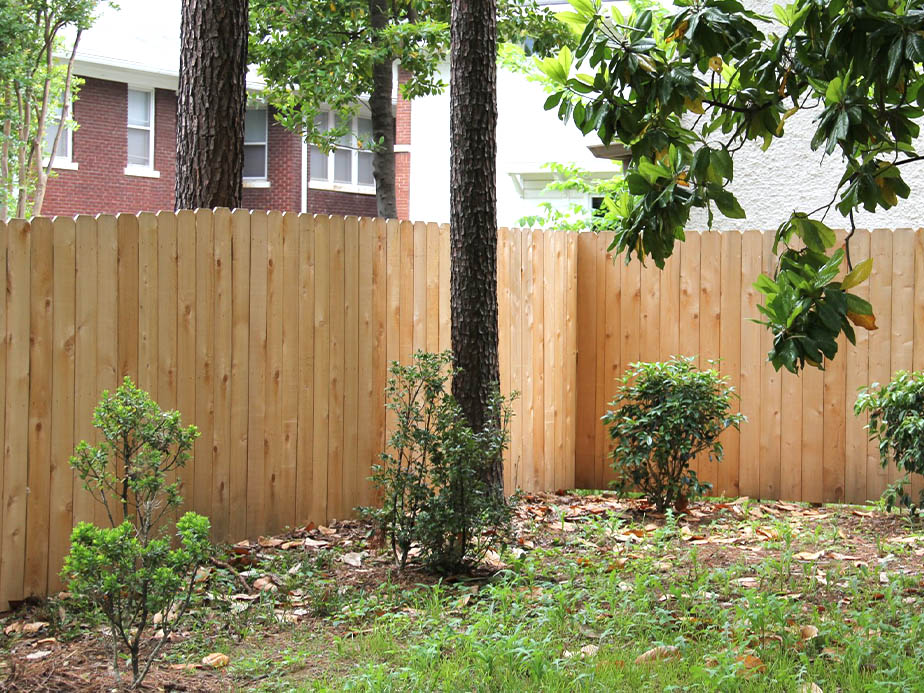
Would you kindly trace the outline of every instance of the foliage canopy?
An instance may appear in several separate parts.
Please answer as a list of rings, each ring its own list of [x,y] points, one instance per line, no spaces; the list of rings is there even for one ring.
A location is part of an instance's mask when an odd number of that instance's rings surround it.
[[[854,342],[853,324],[875,330],[871,305],[848,290],[869,277],[870,265],[852,265],[848,239],[842,249],[824,218],[833,207],[848,219],[852,234],[854,209],[889,209],[911,193],[901,167],[921,160],[914,147],[924,109],[924,4],[918,0],[800,0],[774,9],[774,17],[762,16],[735,0],[677,0],[669,11],[651,2],[636,2],[630,15],[603,8],[600,0],[571,0],[574,10],[558,16],[580,36],[575,51],[566,48],[540,65],[557,87],[545,104],[585,133],[596,132],[605,144],[617,139],[631,148],[626,191],[614,201],[619,212],[613,249],[664,266],[694,208],[706,209],[711,223],[714,210],[732,219],[746,214],[728,186],[734,178],[734,155],[750,140],[766,149],[785,134],[786,121],[800,111],[814,109],[817,115],[810,148],[841,159],[844,170],[828,204],[814,210],[796,210],[777,228],[774,251],[781,253],[773,277],[762,277],[755,286],[765,295],[764,322],[775,334],[770,362],[795,372],[807,364],[820,366],[835,354],[839,334]]]

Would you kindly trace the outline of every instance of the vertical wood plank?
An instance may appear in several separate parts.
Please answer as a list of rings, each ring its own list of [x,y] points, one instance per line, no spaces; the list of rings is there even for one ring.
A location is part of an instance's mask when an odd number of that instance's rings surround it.
[[[424,222],[413,222],[413,263],[412,267],[413,275],[413,324],[412,351],[426,350],[427,338],[427,228]]]
[[[712,231],[702,233],[700,251],[701,263],[699,336],[700,352],[699,368],[719,370],[720,364],[714,362],[721,358],[722,313],[721,298],[722,260],[721,233]],[[699,480],[712,484],[714,492],[718,492],[718,468],[714,461],[710,461],[705,454],[701,454],[698,458],[695,466]]]
[[[314,247],[315,273],[314,299],[314,386],[313,471],[314,475],[312,509],[315,522],[326,522],[329,516],[328,502],[329,468],[328,456],[329,426],[329,391],[331,348],[330,310],[331,280],[331,218],[320,216],[315,218]]]
[[[742,287],[741,259],[742,255],[742,236],[737,230],[721,233],[721,312],[720,361],[719,370],[728,380],[729,385],[740,393],[741,357],[741,334],[742,328],[741,309]],[[717,469],[717,482],[716,490],[719,495],[732,497],[739,496],[740,432],[731,427],[721,437],[724,449],[724,457]],[[740,399],[732,398],[729,412],[738,413],[740,409]]]
[[[7,445],[6,433],[7,391],[7,374],[9,347],[7,328],[8,300],[8,275],[7,271],[8,259],[9,239],[13,232],[4,220],[0,219],[0,267],[0,290],[2,290],[0,302],[0,334],[3,342],[0,351],[0,396],[3,400],[3,406],[0,406],[0,449],[5,460]],[[6,499],[5,469],[0,467],[0,502]],[[0,581],[0,609],[8,609],[7,602],[9,598],[7,591]],[[0,549],[2,549],[2,537],[5,530],[5,513],[0,508]],[[2,555],[0,555],[0,576],[2,576]],[[70,529],[70,524],[68,524],[68,534]],[[20,594],[13,597],[18,598]]]
[[[870,241],[870,251],[873,262],[872,272],[869,280],[870,302],[874,309],[878,329],[868,333],[869,357],[869,382],[883,385],[889,382],[892,374],[891,359],[893,255],[892,240],[892,231],[885,229],[873,230]],[[867,498],[878,499],[889,482],[889,470],[882,468],[877,444],[872,443],[868,446],[867,467]]]
[[[523,350],[523,343],[525,328],[523,317],[523,290],[522,285],[523,263],[522,229],[513,229],[510,233],[509,241],[511,250],[509,267],[510,305],[510,319],[511,323],[509,364],[510,372],[510,390],[501,394],[507,397],[518,394],[509,404],[514,415],[510,423],[512,478],[511,489],[523,488],[524,465],[532,461],[523,456],[523,399],[522,394],[524,385]]]
[[[359,493],[361,482],[358,427],[352,420],[358,410],[359,398],[358,362],[359,358],[359,246],[360,242],[358,218],[347,216],[344,234],[344,325],[343,348],[344,361],[343,370],[343,415],[344,421],[343,440],[342,517],[352,516],[354,508],[360,505]],[[422,244],[426,250],[426,237]],[[427,348],[422,343],[421,348]]]
[[[680,337],[680,281],[681,259],[683,244],[679,242],[675,244],[674,253],[666,260],[664,269],[660,273],[661,288],[660,286],[661,301],[659,313],[660,321],[660,360],[665,361],[671,358],[679,352]]]
[[[63,587],[58,572],[69,549],[70,532],[73,522],[73,476],[68,461],[74,450],[75,336],[75,275],[75,224],[73,218],[57,217],[54,222],[53,337],[51,411],[51,461],[49,491],[50,500],[48,585],[50,593]],[[0,266],[5,266],[6,254],[6,229],[0,222]],[[0,349],[0,379],[5,379],[5,349]],[[0,302],[0,331],[5,332],[5,302]],[[5,271],[0,278],[0,289],[5,295]],[[0,407],[0,420],[3,416],[3,407]],[[0,393],[5,391],[0,384]]]
[[[639,360],[646,362],[655,362],[660,360],[660,286],[661,270],[651,261],[641,268],[641,277],[639,327],[640,332],[639,343]]]
[[[544,468],[545,490],[556,490],[557,479],[555,475],[556,468],[557,450],[555,435],[557,419],[560,413],[558,409],[559,403],[560,384],[555,335],[557,327],[556,302],[558,295],[558,266],[555,244],[555,234],[551,231],[543,231],[544,257],[545,262],[543,275],[544,291],[544,379],[545,386],[544,419]]]
[[[546,476],[546,457],[552,453],[545,448],[546,413],[545,390],[545,327],[546,323],[545,298],[545,232],[533,230],[530,249],[531,253],[533,285],[531,295],[535,325],[532,335],[532,360],[534,377],[533,390],[532,418],[534,422],[533,443],[534,462],[532,466],[534,475],[533,488],[537,490],[545,490],[553,481]]]
[[[100,396],[103,391],[113,391],[119,386],[118,371],[118,273],[118,233],[116,217],[109,215],[99,215],[97,219],[97,238],[98,248],[97,275],[98,283],[97,294],[98,298],[97,313],[97,375],[96,389]],[[94,521],[97,525],[104,526],[108,525],[108,516],[102,503],[94,501]]]
[[[138,386],[148,392],[154,400],[158,400],[157,380],[158,358],[158,228],[157,216],[150,213],[143,213],[138,216],[139,232],[139,301],[138,305],[139,327],[138,345],[139,365]]]
[[[345,505],[343,495],[344,451],[344,373],[345,321],[344,310],[345,288],[345,239],[344,218],[332,217],[330,229],[329,326],[329,375],[328,379],[329,409],[328,458],[329,462],[328,507],[328,517],[342,519],[345,515]]]
[[[385,355],[387,367],[389,370],[392,363],[398,362],[401,357],[400,344],[401,308],[401,236],[399,222],[389,219],[386,223],[386,249],[385,276],[386,310],[385,337]],[[386,409],[386,442],[394,430],[396,419],[394,412]],[[448,294],[445,305],[448,313]],[[388,369],[385,378],[389,377]]]
[[[247,486],[246,523],[248,536],[253,537],[265,531],[266,513],[264,494],[264,468],[265,462],[264,429],[266,410],[265,394],[267,375],[267,310],[268,214],[261,211],[255,211],[251,213],[250,244],[250,272],[248,368],[248,381],[249,401],[247,431]]]
[[[867,450],[868,438],[865,426],[868,421],[868,414],[855,416],[853,410],[859,388],[869,385],[869,332],[861,328],[855,329],[856,345],[846,347],[846,400],[845,404],[846,432],[845,500],[850,503],[861,503],[867,500]],[[850,242],[851,258],[854,266],[870,257],[870,235],[868,230],[857,229]],[[869,281],[849,291],[869,301]]]
[[[98,402],[100,393],[96,389],[97,328],[96,324],[98,296],[97,245],[96,221],[91,216],[77,216],[76,225],[76,362],[74,437],[76,444],[83,440],[92,444],[96,442],[96,431],[92,424],[93,411]],[[73,497],[74,523],[93,520],[95,515],[94,499],[84,489],[81,480],[74,474]],[[13,234],[11,234],[8,255],[8,266],[13,263]],[[8,309],[8,329],[13,323],[13,316]],[[8,389],[11,384],[8,376]]]
[[[614,232],[601,232],[598,238],[598,251],[603,273],[598,275],[598,295],[602,283],[604,311],[602,317],[598,312],[598,348],[602,347],[603,360],[600,364],[602,375],[598,381],[598,397],[599,405],[596,420],[598,436],[597,474],[600,488],[606,487],[609,481],[615,479],[611,456],[613,445],[608,432],[600,420],[615,397],[620,384],[620,379],[627,364],[627,355],[621,351],[622,343],[622,299],[625,289],[622,285],[622,274],[628,270],[622,258],[606,250],[614,240]]]
[[[833,360],[826,360],[823,376],[823,437],[824,445],[822,457],[822,497],[824,502],[843,502],[845,485],[845,464],[846,422],[845,415],[847,360],[845,355],[850,345],[842,334],[837,340],[838,348],[836,356]],[[842,246],[846,235],[844,231],[838,231],[836,247]],[[844,262],[838,278],[842,279],[846,272],[846,262]]]
[[[499,385],[500,391],[505,394],[510,391],[510,288],[509,276],[510,252],[509,229],[500,227],[497,231],[496,282],[498,337]],[[504,488],[507,492],[511,492],[511,450],[509,445],[503,455],[503,482]]]
[[[298,416],[298,453],[296,509],[296,518],[298,523],[311,521],[320,522],[316,515],[315,499],[314,436],[314,401],[315,397],[314,374],[314,309],[315,305],[314,286],[315,265],[314,250],[315,243],[314,217],[304,214],[299,217],[298,252],[299,256],[299,297],[298,315],[299,337],[298,381],[299,389]]]
[[[426,350],[432,353],[440,352],[439,340],[440,324],[440,229],[438,224],[430,223],[426,225],[426,252],[427,256],[426,269]],[[374,239],[363,235],[363,242],[371,244]]]
[[[525,490],[537,490],[536,468],[540,462],[535,450],[535,431],[541,427],[541,422],[537,422],[534,394],[537,366],[534,360],[534,337],[537,327],[537,320],[534,297],[534,288],[539,280],[534,274],[534,255],[535,249],[533,243],[534,232],[529,229],[523,230],[522,243],[523,273],[522,280],[523,297],[522,302],[524,332],[522,338],[522,346],[523,390],[521,396],[522,430],[522,444],[521,448],[524,462],[520,482]]]
[[[298,473],[298,407],[299,309],[299,216],[290,212],[283,216],[283,315],[282,380],[282,455],[280,472],[281,518],[283,526],[294,527],[298,521],[296,514],[296,493]]]
[[[576,412],[577,346],[577,237],[573,234],[562,235],[565,243],[565,268],[563,294],[565,299],[563,320],[564,328],[564,386],[563,390],[564,406],[563,463],[564,467],[562,484],[564,488],[574,488],[575,456]]]
[[[157,371],[157,402],[163,411],[177,410],[177,333],[178,317],[177,218],[173,211],[163,211],[157,214],[157,230],[156,234],[157,250],[157,319],[158,347],[156,367]],[[104,273],[102,268],[104,260],[102,235],[100,245],[100,276],[102,281]],[[178,478],[177,471],[168,474],[168,481],[173,484]],[[100,299],[109,293],[101,283],[99,291]]]
[[[924,297],[924,230],[918,229],[915,233],[914,254],[914,282],[916,299],[914,305],[914,312],[913,317],[914,331],[913,368],[916,372],[924,370],[924,300],[920,297]],[[924,486],[924,475],[919,474],[913,476],[911,490],[915,500],[919,499]],[[854,391],[848,389],[848,394],[853,396]],[[848,404],[853,405],[852,399]]]
[[[439,338],[439,351],[445,351],[451,349],[450,285],[451,287],[450,270],[450,235],[449,226],[445,224],[440,226],[440,243],[439,247],[440,261],[439,299],[440,311]]]
[[[912,372],[914,349],[913,343],[914,337],[914,252],[915,238],[912,229],[894,229],[893,234],[891,342],[890,347],[890,381],[898,371]],[[888,483],[894,483],[905,476],[906,472],[899,470],[893,461],[889,468]]]
[[[117,259],[118,277],[118,328],[119,378],[130,377],[136,384],[138,381],[138,336],[139,246],[138,217],[132,214],[120,214],[117,219],[118,251]]]
[[[194,212],[185,209],[176,214],[177,237],[176,246],[177,299],[175,308],[177,320],[176,344],[177,354],[176,362],[177,404],[184,425],[188,426],[196,423],[196,237],[196,217]],[[194,456],[188,465],[178,472],[184,503],[184,510],[192,509],[196,499],[195,480],[197,461]],[[240,504],[240,515],[245,515],[244,504]],[[120,235],[120,258],[124,239]],[[137,340],[137,328],[133,339]],[[120,215],[120,232],[122,220]],[[120,285],[120,301],[122,300]]]
[[[578,487],[595,488],[599,486],[596,474],[595,440],[598,420],[596,392],[598,350],[596,321],[599,305],[596,265],[603,267],[604,258],[597,258],[596,236],[591,232],[583,232],[578,235],[577,259],[579,276],[577,304],[577,362],[575,482]],[[602,362],[603,353],[598,355]]]
[[[741,424],[739,452],[739,494],[750,497],[758,497],[760,492],[759,469],[761,389],[761,368],[766,356],[762,351],[761,338],[762,326],[752,321],[761,317],[757,309],[761,295],[753,285],[762,270],[762,235],[756,231],[746,231],[742,237],[741,256],[741,321],[740,412],[747,417],[747,421]]]
[[[415,293],[414,276],[415,239],[413,222],[403,220],[399,225],[400,246],[398,271],[400,279],[400,314],[398,338],[399,342],[399,359],[402,364],[409,364],[413,353],[415,332],[415,304],[414,297]]]
[[[0,607],[6,608],[7,601],[23,597],[26,535],[26,498],[29,443],[29,405],[30,319],[31,280],[30,275],[32,235],[29,223],[23,220],[13,220],[8,223],[8,246],[6,268],[6,389],[2,503],[2,534],[0,558]],[[84,218],[83,226],[93,229],[95,222],[90,218]],[[92,519],[92,506],[87,506],[85,515]]]
[[[211,514],[212,510],[214,410],[214,358],[215,334],[214,327],[215,279],[213,271],[214,257],[214,213],[210,210],[201,209],[196,211],[196,316],[196,410],[195,423],[200,432],[194,448],[195,466],[195,501],[194,506],[198,512]]]
[[[23,539],[25,558],[23,593],[27,595],[44,595],[47,589],[50,505],[58,500],[50,497],[51,438],[53,434],[51,423],[53,322],[53,227],[50,219],[37,218],[32,221],[31,278],[31,301],[29,322],[28,419],[28,459],[28,478],[28,493],[24,499],[24,518],[26,522]]]
[[[765,498],[780,498],[781,468],[780,437],[781,429],[782,394],[782,378],[769,362],[765,360],[762,367],[760,437],[760,497]],[[764,273],[773,277],[777,259],[772,250],[774,233],[763,233],[763,255],[762,260]],[[762,330],[761,351],[766,354],[770,351],[772,336],[767,330]]]
[[[247,536],[247,511],[248,470],[249,355],[250,279],[250,212],[240,209],[232,212],[231,231],[231,295],[230,431],[231,435],[229,455],[229,491],[230,513],[228,531],[230,541]]]
[[[282,416],[282,384],[283,312],[283,218],[280,212],[269,212],[267,224],[266,297],[266,378],[263,393],[266,408],[265,412],[264,429],[261,436],[264,449],[264,466],[263,489],[266,525],[261,531],[269,533],[277,533],[282,529],[283,496],[285,492],[281,484],[282,442],[283,431]]]
[[[680,307],[680,330],[683,337],[680,341],[679,350],[681,355],[693,358],[693,362],[698,368],[703,366],[700,356],[700,300],[701,278],[701,251],[702,235],[698,231],[686,232],[686,239],[681,246]],[[700,470],[699,459],[693,459],[689,467],[698,474]]]
[[[358,389],[357,420],[368,424],[359,426],[358,436],[357,463],[358,504],[366,506],[372,502],[372,494],[368,478],[377,453],[382,450],[382,439],[376,424],[379,407],[376,395],[376,371],[384,366],[384,355],[377,348],[378,340],[385,335],[376,333],[380,323],[384,332],[384,310],[378,311],[378,304],[385,305],[377,298],[385,294],[381,285],[384,254],[384,244],[377,236],[377,227],[385,228],[378,220],[365,218],[359,221],[359,245],[357,302],[358,306],[357,385]],[[435,240],[428,236],[428,254],[431,240],[436,244],[437,266],[435,270],[438,278],[438,235]],[[432,327],[438,331],[438,299],[437,295],[437,316]]]
[[[213,398],[214,411],[212,445],[213,463],[211,485],[212,535],[223,540],[234,541],[241,539],[230,533],[231,516],[234,511],[231,501],[231,465],[230,460],[232,444],[231,416],[232,402],[231,386],[233,311],[232,302],[232,219],[230,210],[223,208],[214,210],[213,225],[213,254],[211,270],[214,276],[214,304],[212,310],[214,317]]]

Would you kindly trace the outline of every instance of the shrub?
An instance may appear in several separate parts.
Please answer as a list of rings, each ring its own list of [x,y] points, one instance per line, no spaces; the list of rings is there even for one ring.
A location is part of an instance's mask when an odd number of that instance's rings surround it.
[[[855,407],[855,414],[869,413],[869,422],[866,426],[870,440],[878,442],[881,465],[885,468],[893,460],[899,470],[905,472],[905,477],[889,487],[883,495],[888,509],[900,505],[907,507],[915,514],[924,514],[924,490],[915,503],[906,487],[910,484],[910,474],[924,474],[924,372],[909,373],[905,371],[897,371],[891,382],[883,386],[876,383],[860,391]]]
[[[480,560],[493,543],[503,536],[510,520],[510,505],[484,481],[487,467],[503,453],[508,441],[509,408],[498,393],[492,401],[493,421],[482,431],[473,431],[466,421],[459,405],[445,387],[453,374],[451,353],[434,354],[418,351],[409,365],[392,363],[386,391],[387,406],[397,417],[380,464],[373,467],[373,481],[383,495],[383,508],[369,511],[389,542],[399,566],[404,569],[413,546],[419,547],[422,562],[430,568],[442,572],[453,572]]]
[[[691,358],[675,357],[666,362],[632,364],[622,379],[616,396],[602,419],[615,443],[612,455],[613,467],[620,477],[612,486],[622,493],[631,490],[641,491],[662,511],[673,505],[681,508],[687,498],[701,494],[712,486],[698,480],[689,463],[700,452],[706,451],[710,460],[720,461],[723,455],[722,443],[717,438],[729,425],[738,429],[745,416],[729,412],[730,400],[736,394],[716,370],[697,370]]]
[[[115,393],[104,392],[94,414],[94,424],[102,433],[103,441],[94,447],[82,440],[70,462],[88,491],[105,507],[111,527],[101,528],[82,521],[74,529],[62,574],[76,598],[100,609],[110,624],[114,671],[118,677],[119,648],[122,644],[129,650],[133,675],[132,688],[140,685],[161,648],[183,618],[191,600],[196,569],[208,559],[210,552],[208,519],[189,511],[176,523],[177,548],[171,548],[171,539],[160,525],[166,513],[180,506],[179,482],[170,482],[167,475],[188,463],[189,452],[198,433],[194,426],[182,427],[178,411],[165,412],[127,377]],[[142,661],[143,636],[157,613],[161,615],[160,637]]]

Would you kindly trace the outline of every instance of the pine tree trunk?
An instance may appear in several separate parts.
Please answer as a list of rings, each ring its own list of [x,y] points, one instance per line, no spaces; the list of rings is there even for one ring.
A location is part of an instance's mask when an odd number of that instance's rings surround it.
[[[451,69],[450,84],[451,106],[451,335],[455,364],[462,371],[453,378],[453,393],[474,430],[481,430],[489,423],[487,407],[493,392],[499,385],[497,294],[496,288],[497,242],[496,209],[496,0],[453,0],[451,23]],[[487,471],[487,480],[498,492],[503,490],[503,461],[497,458]]]
[[[177,114],[176,208],[185,209],[240,206],[242,193],[244,118],[246,103],[246,86],[248,22],[248,0],[182,0],[181,53]]]
[[[373,87],[369,102],[372,124],[373,138],[382,145],[373,154],[373,171],[376,188],[377,215],[384,218],[397,218],[394,145],[395,141],[395,120],[392,110],[393,72],[391,59],[373,65]],[[388,0],[369,0],[370,22],[373,29],[380,30],[388,25]]]

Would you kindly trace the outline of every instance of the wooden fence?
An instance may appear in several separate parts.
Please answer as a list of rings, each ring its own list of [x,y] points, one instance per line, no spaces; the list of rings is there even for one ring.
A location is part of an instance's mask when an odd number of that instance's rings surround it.
[[[865,419],[853,416],[857,389],[873,382],[886,383],[896,370],[924,369],[924,231],[897,230],[856,231],[850,246],[854,263],[873,256],[874,267],[870,282],[855,290],[873,303],[879,329],[871,332],[858,328],[856,348],[841,338],[837,357],[822,371],[808,367],[800,376],[775,371],[766,360],[772,336],[754,321],[761,296],[751,285],[760,272],[773,272],[772,232],[690,232],[661,271],[652,265],[614,263],[604,259],[612,234],[580,234],[578,246],[576,485],[599,488],[613,477],[607,462],[608,440],[600,419],[615,391],[616,379],[631,362],[661,360],[675,354],[696,356],[700,367],[715,359],[741,396],[737,405],[748,419],[739,432],[729,431],[724,436],[725,460],[720,464],[698,462],[694,465],[699,477],[712,483],[719,494],[810,501],[863,501],[879,497],[885,486],[899,478],[894,469],[887,471],[880,467],[877,446],[866,442]],[[921,488],[921,478],[915,478],[915,489]]]
[[[406,361],[415,349],[449,349],[449,228],[433,224],[243,211],[205,211],[0,222],[0,325],[6,341],[0,351],[0,499],[0,610],[9,600],[60,588],[58,573],[73,523],[83,519],[102,523],[105,517],[71,472],[67,461],[78,440],[97,441],[91,415],[102,390],[115,388],[125,374],[130,376],[165,408],[176,408],[201,431],[191,464],[181,473],[187,506],[210,516],[216,540],[233,540],[348,515],[354,506],[373,502],[368,469],[384,446],[387,423],[383,392],[390,360]],[[516,401],[515,436],[508,458],[506,484],[546,489],[574,485],[574,331],[577,237],[539,231],[503,232],[518,250],[516,268],[505,266],[500,272],[517,276],[516,296],[501,302],[503,349],[517,349],[518,361],[503,360],[503,380],[525,393]]]
[[[0,603],[60,588],[58,573],[73,523],[104,517],[67,466],[76,441],[97,439],[91,416],[100,394],[129,374],[165,408],[176,408],[201,430],[193,461],[182,475],[187,506],[210,516],[216,540],[233,540],[348,515],[353,507],[374,501],[367,471],[384,445],[388,421],[383,395],[389,361],[407,361],[415,349],[449,349],[449,228],[433,224],[228,210],[47,219],[0,224],[0,336]],[[663,270],[612,262],[606,255],[609,236],[505,229],[499,230],[498,287],[502,390],[518,391],[505,472],[506,485],[530,490],[604,486],[610,478],[605,431],[599,421],[628,362],[696,354],[701,364],[717,358],[738,389],[749,422],[726,436],[726,462],[699,465],[698,472],[722,493],[813,501],[874,499],[894,475],[885,473],[852,410],[856,388],[903,368],[924,369],[924,231],[858,232],[851,245],[854,260],[875,257],[875,270],[864,291],[877,309],[878,332],[858,331],[858,348],[845,348],[824,373],[810,369],[799,377],[776,373],[765,361],[770,337],[753,322],[759,297],[750,283],[771,261],[770,236],[758,233],[690,233]]]

